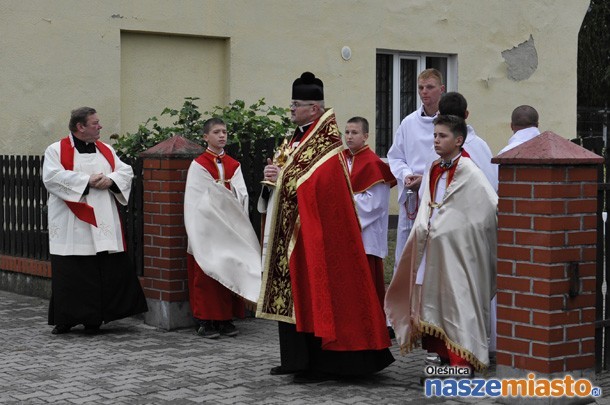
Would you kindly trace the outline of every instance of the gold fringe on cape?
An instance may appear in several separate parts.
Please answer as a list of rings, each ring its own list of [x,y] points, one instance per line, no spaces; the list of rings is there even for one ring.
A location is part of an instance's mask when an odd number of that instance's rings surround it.
[[[406,354],[410,352],[415,348],[419,347],[421,337],[425,334],[441,339],[449,350],[470,362],[478,373],[486,370],[489,367],[477,359],[472,353],[448,338],[446,334],[441,328],[420,320],[419,323],[418,330],[410,334],[409,340],[400,346],[401,354]]]

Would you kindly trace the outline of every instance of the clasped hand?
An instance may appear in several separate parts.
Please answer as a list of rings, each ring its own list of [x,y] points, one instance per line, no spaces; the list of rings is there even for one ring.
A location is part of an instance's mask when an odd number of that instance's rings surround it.
[[[91,188],[99,189],[101,190],[105,190],[111,187],[113,183],[113,181],[108,177],[101,173],[97,174],[93,174],[90,176],[89,183],[88,183]]]

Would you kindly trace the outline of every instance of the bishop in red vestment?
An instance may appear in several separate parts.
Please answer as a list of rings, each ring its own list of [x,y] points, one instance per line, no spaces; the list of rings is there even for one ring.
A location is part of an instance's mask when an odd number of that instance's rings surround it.
[[[265,168],[265,179],[276,180],[272,205],[267,211],[271,218],[261,291],[257,311],[258,317],[279,321],[282,365],[271,370],[272,374],[296,373],[294,381],[298,383],[314,382],[342,375],[361,375],[375,372],[384,368],[394,360],[388,349],[390,342],[385,325],[385,321],[365,254],[351,191],[345,159],[342,154],[343,147],[333,111],[324,109],[322,81],[307,71],[293,83],[292,121],[300,126],[293,138],[294,150],[281,170],[272,164]]]

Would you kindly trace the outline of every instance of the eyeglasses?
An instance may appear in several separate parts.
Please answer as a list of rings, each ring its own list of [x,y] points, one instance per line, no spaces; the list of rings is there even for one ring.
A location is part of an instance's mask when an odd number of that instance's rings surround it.
[[[292,102],[289,104],[290,108],[297,108],[301,107],[310,106],[314,105],[314,103],[304,103],[296,102]]]

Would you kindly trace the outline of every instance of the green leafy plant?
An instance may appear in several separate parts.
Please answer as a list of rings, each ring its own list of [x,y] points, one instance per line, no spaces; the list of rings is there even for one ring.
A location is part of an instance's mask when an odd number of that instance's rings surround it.
[[[255,103],[246,108],[244,100],[236,100],[230,104],[224,107],[216,106],[211,112],[205,111],[205,115],[211,117],[223,119],[227,125],[228,139],[229,144],[235,143],[240,144],[245,141],[253,141],[259,139],[276,138],[285,136],[292,125],[287,115],[288,109],[272,106],[268,107],[262,98]]]
[[[179,135],[205,146],[203,139],[203,125],[206,120],[213,117],[223,119],[227,125],[228,137],[228,145],[237,144],[240,150],[242,142],[273,138],[278,139],[286,135],[292,126],[287,114],[289,109],[266,105],[264,98],[247,107],[244,101],[236,100],[224,107],[216,106],[210,111],[201,113],[194,102],[200,98],[187,96],[180,110],[165,108],[160,114],[176,118],[171,126],[161,126],[156,116],[151,117],[141,124],[136,132],[119,135],[115,134],[110,137],[114,142],[114,147],[122,157],[134,159],[142,152],[172,136]]]

